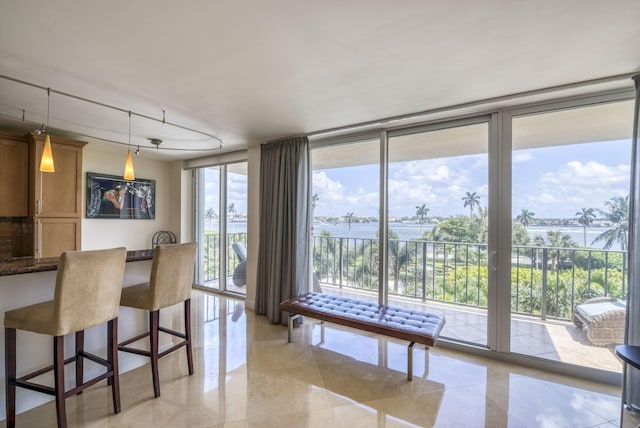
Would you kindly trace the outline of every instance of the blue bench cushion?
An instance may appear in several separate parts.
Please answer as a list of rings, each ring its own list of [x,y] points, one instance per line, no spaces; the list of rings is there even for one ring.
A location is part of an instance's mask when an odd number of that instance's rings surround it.
[[[280,304],[280,309],[294,314],[298,314],[351,327],[431,346],[434,345],[446,321],[443,316],[423,312],[366,302],[339,296],[311,292],[285,301]]]

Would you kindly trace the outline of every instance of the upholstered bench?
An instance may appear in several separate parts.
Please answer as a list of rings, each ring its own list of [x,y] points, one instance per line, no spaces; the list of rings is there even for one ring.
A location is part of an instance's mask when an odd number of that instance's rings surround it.
[[[427,347],[434,346],[445,323],[444,317],[433,314],[361,301],[340,296],[310,292],[280,303],[280,309],[291,313],[288,325],[288,341],[291,342],[293,324],[295,319],[301,316],[307,316],[312,318],[374,333],[409,341],[408,350],[407,378],[412,381],[412,353],[415,343],[423,344]]]

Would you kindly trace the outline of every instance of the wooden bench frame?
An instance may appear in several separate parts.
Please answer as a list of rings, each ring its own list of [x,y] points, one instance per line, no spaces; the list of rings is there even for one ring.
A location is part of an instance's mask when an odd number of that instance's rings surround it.
[[[311,292],[285,301],[280,304],[280,309],[290,313],[288,321],[288,343],[292,342],[292,331],[295,320],[302,316],[307,316],[325,323],[325,321],[353,328],[408,341],[410,342],[407,349],[407,380],[412,381],[413,350],[416,343],[424,344],[427,351],[429,346],[434,346],[445,323],[444,317],[417,311],[411,311],[384,305],[378,305],[351,299],[345,299],[340,297]],[[344,316],[336,314],[333,310],[324,309],[307,303],[310,298],[343,299],[357,305],[364,305],[376,311],[376,319],[367,320],[359,319],[350,315]],[[395,311],[428,318],[433,321],[433,331],[428,333],[412,331],[408,329],[398,328],[387,324],[387,314]],[[321,328],[321,342],[324,342],[324,328]]]

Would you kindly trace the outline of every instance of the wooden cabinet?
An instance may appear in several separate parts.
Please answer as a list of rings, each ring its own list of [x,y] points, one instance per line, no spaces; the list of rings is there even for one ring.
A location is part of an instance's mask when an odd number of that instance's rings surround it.
[[[29,213],[34,219],[34,255],[35,259],[57,257],[64,251],[81,250],[82,185],[82,149],[88,143],[51,136],[51,143],[55,169],[55,173],[48,173],[40,172],[39,166],[45,139],[44,135],[27,134],[27,138],[30,143],[29,175],[31,182],[29,188]]]
[[[51,137],[51,144],[55,167],[55,173],[40,172],[39,165],[45,139],[44,135],[29,135],[31,142],[31,151],[30,174],[33,179],[33,185],[30,189],[32,193],[30,199],[32,203],[30,211],[34,217],[61,217],[65,218],[82,216],[82,204],[81,200],[82,186],[82,148],[88,143],[80,141]]]
[[[35,230],[34,248],[35,258],[39,259],[59,257],[63,251],[79,250],[81,247],[81,218],[51,218],[43,217],[34,219],[34,232]]]
[[[27,217],[29,213],[28,171],[28,167],[29,146],[23,137],[0,134],[0,217]]]

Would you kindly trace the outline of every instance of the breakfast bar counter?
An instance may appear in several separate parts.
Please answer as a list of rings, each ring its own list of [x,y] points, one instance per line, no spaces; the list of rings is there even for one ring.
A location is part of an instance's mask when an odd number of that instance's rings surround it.
[[[36,261],[33,257],[19,257],[17,258],[10,258],[0,259],[0,276],[15,275],[29,273],[57,270],[58,262],[58,258],[50,259],[45,259]],[[151,260],[153,255],[153,250],[148,249],[146,250],[135,250],[127,252],[127,262],[133,262],[138,261]]]

